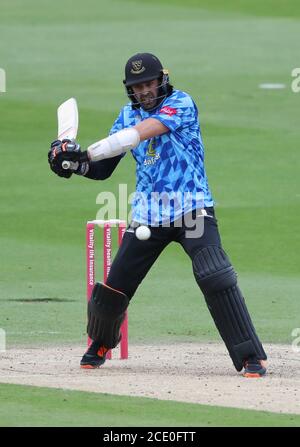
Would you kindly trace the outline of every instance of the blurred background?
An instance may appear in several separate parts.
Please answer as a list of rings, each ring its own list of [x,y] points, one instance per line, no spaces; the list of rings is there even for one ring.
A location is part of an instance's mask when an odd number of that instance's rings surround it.
[[[143,1],[117,0],[38,0],[0,0],[0,67],[6,71],[6,93],[0,93],[1,207],[0,245],[1,249],[0,306],[0,327],[6,331],[8,347],[21,344],[85,343],[86,304],[85,299],[85,221],[95,218],[99,206],[95,200],[100,191],[113,191],[118,198],[119,184],[127,184],[129,193],[135,190],[135,164],[128,154],[108,181],[98,182],[74,176],[69,180],[56,177],[48,168],[47,151],[57,132],[56,109],[59,104],[71,96],[78,100],[80,119],[78,140],[83,147],[105,136],[127,99],[122,82],[126,60],[136,52],[153,52],[169,70],[173,86],[191,94],[199,109],[201,129],[206,151],[206,169],[216,204],[216,211],[224,246],[239,275],[239,281],[257,329],[263,341],[292,343],[291,331],[299,325],[299,221],[300,201],[299,178],[299,117],[300,95],[291,91],[292,69],[300,66],[299,51],[300,3],[295,0],[238,1],[178,0]],[[167,248],[133,298],[129,313],[130,341],[135,342],[220,340],[193,275],[190,262],[179,246],[174,245]],[[282,84],[280,88],[260,88],[266,84]],[[98,237],[98,257],[102,254],[101,238]],[[99,260],[97,278],[101,280],[101,264]]]

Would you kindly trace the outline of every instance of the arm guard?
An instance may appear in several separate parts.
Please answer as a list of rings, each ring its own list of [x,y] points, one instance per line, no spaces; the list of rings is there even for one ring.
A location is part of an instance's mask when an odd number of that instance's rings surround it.
[[[88,157],[90,161],[95,162],[101,160],[118,156],[129,150],[134,149],[140,142],[140,137],[138,132],[135,128],[131,127],[117,132],[114,134],[95,143],[88,147],[87,152]]]

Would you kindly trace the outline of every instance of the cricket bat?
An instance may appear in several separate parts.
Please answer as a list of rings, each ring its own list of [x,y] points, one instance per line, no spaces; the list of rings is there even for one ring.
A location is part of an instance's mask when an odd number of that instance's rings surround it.
[[[66,139],[75,140],[77,135],[79,119],[78,114],[78,110],[77,103],[75,98],[70,98],[59,106],[57,110],[58,128],[58,139],[61,140]],[[68,169],[77,170],[79,163],[65,160],[62,164],[63,169]]]

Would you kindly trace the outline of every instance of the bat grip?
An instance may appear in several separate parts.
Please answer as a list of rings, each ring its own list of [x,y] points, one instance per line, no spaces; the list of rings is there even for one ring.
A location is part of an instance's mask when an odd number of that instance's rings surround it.
[[[74,162],[66,160],[65,159],[62,163],[62,168],[66,170],[70,169],[71,170],[75,171],[77,170],[79,166],[79,162]]]

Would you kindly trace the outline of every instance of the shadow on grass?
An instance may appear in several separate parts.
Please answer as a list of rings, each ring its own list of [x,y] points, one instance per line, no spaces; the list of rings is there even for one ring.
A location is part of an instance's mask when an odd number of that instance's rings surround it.
[[[31,303],[39,303],[58,302],[73,302],[77,301],[73,299],[57,298],[15,298],[13,299],[7,299],[4,301],[12,302]]]

